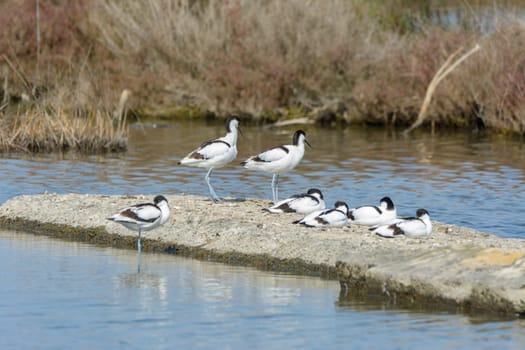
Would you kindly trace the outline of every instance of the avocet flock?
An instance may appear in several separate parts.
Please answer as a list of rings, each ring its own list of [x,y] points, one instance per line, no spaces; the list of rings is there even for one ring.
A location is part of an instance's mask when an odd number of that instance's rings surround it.
[[[408,237],[417,237],[430,235],[432,230],[432,224],[427,210],[421,208],[416,211],[416,217],[398,217],[396,208],[391,198],[383,197],[379,202],[379,206],[373,205],[366,205],[350,208],[344,201],[338,200],[334,203],[334,208],[326,208],[324,198],[321,190],[314,188],[310,189],[305,193],[294,195],[284,200],[278,201],[278,189],[279,175],[293,170],[302,160],[305,150],[305,143],[311,147],[306,138],[306,133],[302,130],[297,130],[293,136],[293,141],[291,145],[283,145],[272,148],[250,157],[240,164],[248,169],[261,170],[273,174],[272,183],[272,193],[274,205],[263,210],[272,213],[296,213],[306,215],[301,219],[292,222],[309,227],[324,227],[328,226],[339,227],[354,224],[368,226],[370,231],[381,237],[392,238],[398,235],[404,235]],[[235,159],[237,155],[237,142],[240,120],[236,117],[232,117],[227,120],[226,127],[227,132],[225,136],[205,142],[182,159],[179,164],[204,168],[208,169],[205,179],[209,189],[211,199],[215,204],[221,201],[210,182],[210,177],[213,169],[224,167]],[[123,225],[127,228],[138,232],[137,248],[141,252],[141,232],[151,230],[163,224],[168,220],[170,213],[167,200],[161,195],[154,197],[154,202],[134,205],[122,210],[108,219]]]

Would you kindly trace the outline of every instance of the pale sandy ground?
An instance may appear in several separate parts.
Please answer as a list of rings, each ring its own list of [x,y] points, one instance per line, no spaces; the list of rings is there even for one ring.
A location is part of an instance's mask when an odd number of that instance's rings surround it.
[[[371,285],[379,285],[385,295],[410,294],[450,300],[456,303],[504,312],[525,313],[525,240],[507,239],[467,228],[435,222],[432,235],[424,238],[407,238],[403,236],[388,240],[371,234],[366,227],[358,226],[339,228],[308,228],[292,224],[301,215],[291,214],[271,214],[261,210],[271,202],[257,199],[227,200],[220,204],[214,204],[206,198],[185,195],[181,196],[167,196],[171,209],[170,221],[163,226],[145,233],[143,237],[168,243],[218,252],[231,252],[252,255],[265,254],[278,259],[299,259],[307,263],[331,266],[337,265],[343,285],[355,286],[357,281]],[[80,228],[105,227],[108,233],[136,237],[136,233],[105,219],[128,205],[151,201],[154,196],[113,196],[68,194],[64,195],[44,194],[32,196],[18,196],[0,206],[0,217],[11,219],[15,218],[46,223],[61,224]]]

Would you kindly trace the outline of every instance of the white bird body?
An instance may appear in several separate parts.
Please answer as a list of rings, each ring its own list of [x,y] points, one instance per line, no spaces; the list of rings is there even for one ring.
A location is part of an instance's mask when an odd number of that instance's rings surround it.
[[[238,152],[236,144],[238,136],[237,131],[237,127],[233,127],[232,130],[223,137],[204,142],[204,143],[181,160],[180,164],[185,165],[206,168],[218,168],[223,167],[233,161],[236,157]]]
[[[278,202],[271,207],[263,209],[272,213],[292,213],[309,214],[313,212],[325,209],[325,204],[323,196],[320,190],[316,189],[309,189],[307,193],[300,194],[291,196],[291,197]]]
[[[233,161],[237,156],[237,143],[239,127],[239,119],[236,117],[232,117],[227,120],[226,128],[228,133],[223,137],[204,142],[196,149],[180,160],[179,164],[190,166],[205,168],[209,169],[207,174],[205,180],[209,188],[210,196],[214,202],[219,202],[220,200],[216,194],[210,182],[210,176],[213,169],[219,168],[223,167]]]
[[[249,169],[266,171],[275,174],[280,174],[288,172],[297,166],[304,156],[304,143],[300,143],[299,145],[285,145],[276,147],[249,158],[243,164],[245,168]]]
[[[248,169],[265,171],[273,174],[272,185],[273,199],[276,204],[278,201],[278,181],[279,175],[288,172],[297,166],[304,156],[304,144],[307,143],[305,131],[299,130],[294,133],[292,145],[282,145],[268,150],[250,157],[241,163],[244,167]]]
[[[134,205],[123,209],[109,218],[107,219],[119,223],[131,230],[138,232],[138,239],[137,246],[140,253],[141,247],[140,240],[142,231],[149,231],[164,224],[169,219],[170,211],[167,200],[164,196],[159,195],[154,198],[154,203],[146,203]]]
[[[430,220],[429,213],[424,209],[418,209],[416,213],[416,217],[400,219],[399,222],[376,227],[371,231],[380,236],[388,238],[392,238],[397,235],[404,235],[408,237],[418,237],[430,235],[432,230],[432,224]]]
[[[380,206],[367,205],[369,206],[362,206],[350,209],[348,213],[349,221],[354,224],[365,225],[369,226],[374,225],[380,225],[384,224],[397,217],[397,211],[392,200],[388,197],[383,197],[380,201]]]
[[[344,226],[348,224],[348,207],[346,203],[339,201],[335,203],[334,208],[330,209],[326,209],[313,212],[302,219],[294,222],[294,223],[301,224],[308,227],[315,227],[332,226],[336,227],[340,226]]]

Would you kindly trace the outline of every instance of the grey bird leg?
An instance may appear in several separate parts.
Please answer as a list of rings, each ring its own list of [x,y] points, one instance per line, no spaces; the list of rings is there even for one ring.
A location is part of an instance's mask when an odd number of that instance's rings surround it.
[[[272,190],[273,200],[275,204],[278,200],[278,190],[279,174],[274,174],[272,180]]]
[[[206,176],[205,175],[205,180],[209,188],[210,196],[211,194],[211,199],[216,203],[220,202],[220,199],[215,192],[210,182],[210,176],[212,172],[213,168],[210,168]]]
[[[137,245],[138,252],[140,255],[141,251],[141,229],[139,226],[138,236]]]

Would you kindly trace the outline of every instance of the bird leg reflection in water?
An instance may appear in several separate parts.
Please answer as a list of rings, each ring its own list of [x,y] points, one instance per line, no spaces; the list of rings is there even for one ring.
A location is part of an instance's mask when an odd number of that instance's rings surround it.
[[[141,270],[141,254],[140,249],[137,254],[137,274],[140,274]]]

